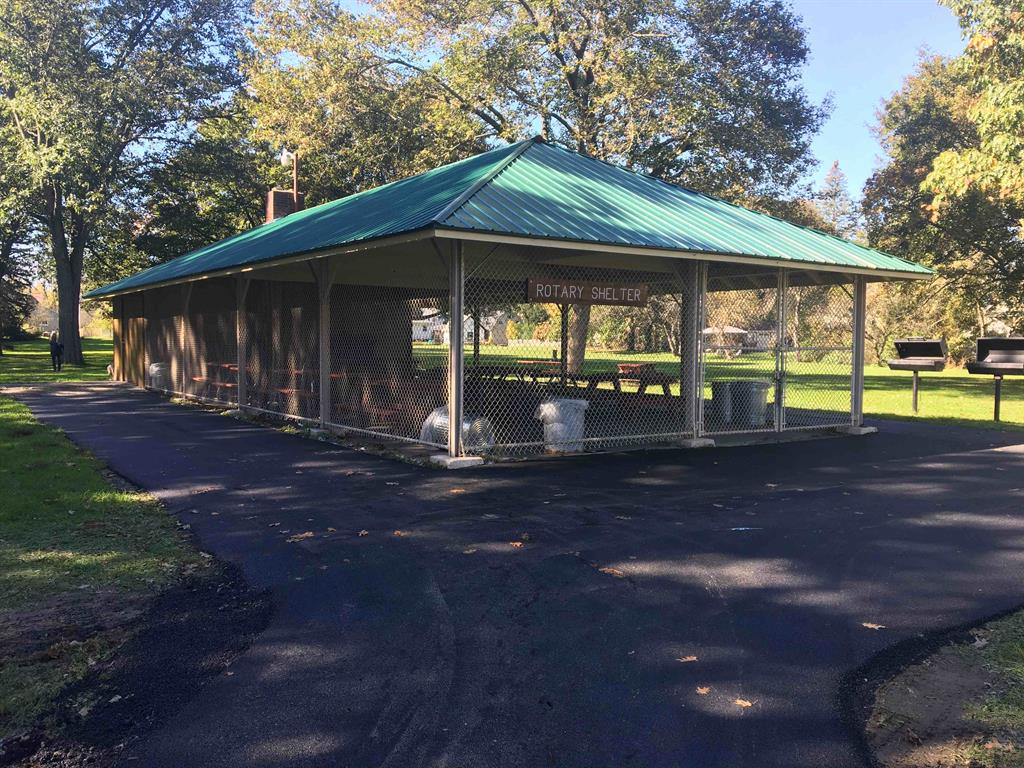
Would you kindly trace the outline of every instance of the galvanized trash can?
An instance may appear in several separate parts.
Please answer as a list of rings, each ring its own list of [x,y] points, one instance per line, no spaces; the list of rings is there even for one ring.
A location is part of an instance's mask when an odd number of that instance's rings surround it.
[[[767,399],[771,383],[767,381],[756,381],[737,381],[731,382],[731,401],[732,413],[736,424],[743,427],[756,428],[761,428],[765,426],[767,415]]]
[[[148,386],[160,390],[172,390],[171,384],[170,369],[168,363],[162,362],[152,362],[148,367]]]
[[[589,400],[564,398],[555,398],[541,401],[533,417],[543,422],[545,450],[552,453],[581,452],[584,446],[583,440],[585,432],[585,412],[589,405]]]
[[[494,447],[496,440],[494,428],[488,419],[464,414],[462,426],[462,446],[467,453],[477,455],[489,452]],[[431,412],[421,426],[419,440],[423,442],[442,446],[447,444],[449,435],[449,418],[447,406],[440,406]]]
[[[726,424],[731,423],[733,416],[732,396],[731,381],[711,381],[711,388],[712,395],[711,404],[711,409],[713,421],[718,424]]]

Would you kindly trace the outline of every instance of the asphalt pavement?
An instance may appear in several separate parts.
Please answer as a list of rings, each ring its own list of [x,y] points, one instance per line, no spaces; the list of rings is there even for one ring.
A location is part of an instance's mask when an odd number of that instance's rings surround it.
[[[237,566],[254,587],[270,589],[276,609],[270,625],[240,659],[127,756],[129,766],[529,767],[861,766],[865,756],[839,701],[842,675],[901,640],[994,614],[1024,602],[1024,434],[885,420],[878,435],[704,450],[662,450],[509,463],[453,472],[422,468],[257,426],[118,385],[70,384],[26,389],[17,397],[131,481],[155,494],[198,535],[202,547]]]

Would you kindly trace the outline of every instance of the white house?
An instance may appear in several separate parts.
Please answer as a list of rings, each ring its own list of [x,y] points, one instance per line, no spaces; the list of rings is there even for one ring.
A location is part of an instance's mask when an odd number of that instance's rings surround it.
[[[422,308],[420,317],[412,319],[411,341],[450,344],[449,325],[445,318],[438,310],[431,308]],[[481,343],[508,346],[507,326],[509,318],[506,312],[498,312],[480,318],[479,326]],[[471,315],[467,315],[463,318],[464,343],[473,343],[476,326]]]

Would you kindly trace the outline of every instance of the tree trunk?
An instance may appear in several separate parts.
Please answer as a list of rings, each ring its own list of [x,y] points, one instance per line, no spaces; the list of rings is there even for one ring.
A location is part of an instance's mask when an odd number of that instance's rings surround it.
[[[80,213],[73,214],[71,238],[70,244],[65,226],[62,190],[56,186],[47,190],[47,225],[50,237],[51,253],[54,261],[57,281],[59,339],[64,346],[64,361],[78,366],[84,364],[80,332],[79,319],[82,271],[86,238],[85,222]]]
[[[570,317],[566,358],[566,366],[569,373],[579,373],[582,369],[585,359],[586,348],[591,310],[591,306],[587,304],[577,304],[572,306]]]

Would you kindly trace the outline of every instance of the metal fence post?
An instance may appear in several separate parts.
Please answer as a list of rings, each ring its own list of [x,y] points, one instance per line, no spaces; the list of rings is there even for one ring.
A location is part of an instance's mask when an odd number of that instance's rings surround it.
[[[864,361],[865,357],[866,315],[866,281],[864,277],[858,275],[854,280],[853,325],[853,363],[851,401],[851,424],[856,427],[861,426],[863,421]]]
[[[464,358],[463,322],[464,312],[464,264],[463,245],[461,241],[453,240],[449,262],[449,364],[448,397],[449,424],[448,437],[448,455],[454,458],[462,455],[462,438],[461,431],[463,404]]]
[[[693,321],[696,341],[694,363],[695,370],[693,395],[695,412],[695,438],[701,438],[705,432],[704,394],[705,378],[705,347],[703,330],[707,320],[707,298],[708,262],[701,262],[696,266],[695,279],[696,283],[695,296],[696,301]]]
[[[700,341],[702,328],[701,311],[701,295],[703,291],[703,274],[702,265],[694,261],[688,261],[677,271],[682,282],[680,315],[680,392],[682,411],[682,419],[681,430],[696,439],[699,416],[698,402],[702,395],[699,389]]]
[[[778,276],[776,304],[777,323],[776,354],[775,426],[776,432],[781,432],[785,427],[786,349],[787,309],[788,275],[785,269],[780,269]]]
[[[172,355],[172,364],[177,357],[177,371],[172,371],[173,387],[178,387],[174,391],[180,394],[186,394],[187,387],[186,382],[193,374],[191,370],[192,366],[190,361],[191,353],[185,349],[191,337],[190,328],[190,308],[193,286],[193,282],[187,282],[182,287],[182,308],[181,321],[178,332],[178,352],[176,356]]]
[[[335,269],[329,256],[319,263],[317,272],[319,319],[318,341],[319,345],[319,413],[320,428],[324,429],[330,420],[331,412],[331,337],[330,329],[331,311],[330,298]]]
[[[236,280],[236,325],[237,405],[240,410],[245,408],[248,400],[247,393],[247,354],[246,301],[250,280],[244,277]]]

